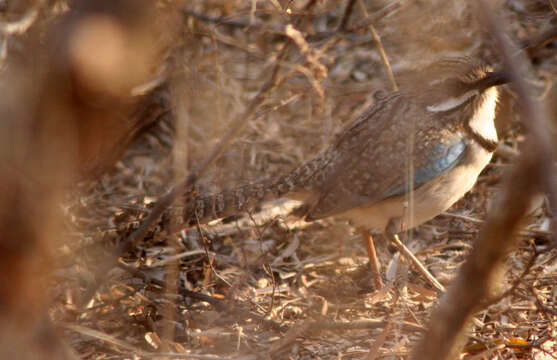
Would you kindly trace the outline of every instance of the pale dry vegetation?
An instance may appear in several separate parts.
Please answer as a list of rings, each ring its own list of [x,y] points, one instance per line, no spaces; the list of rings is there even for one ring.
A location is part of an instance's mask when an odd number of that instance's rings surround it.
[[[359,1],[252,1],[200,0],[176,4],[160,0],[149,19],[162,19],[156,30],[164,47],[157,52],[154,69],[145,82],[155,78],[161,83],[137,101],[125,116],[134,119],[148,119],[117,163],[111,160],[92,176],[64,187],[62,225],[56,227],[44,289],[40,291],[48,302],[48,313],[61,337],[81,359],[183,358],[188,359],[391,359],[410,358],[411,350],[426,332],[430,313],[439,303],[439,294],[411,267],[407,266],[387,241],[376,241],[389,286],[378,293],[372,288],[365,248],[349,224],[331,219],[306,224],[287,215],[293,203],[280,200],[266,204],[256,211],[165,237],[146,235],[121,254],[119,262],[99,273],[99,267],[114,254],[114,246],[123,243],[137,222],[144,220],[158,199],[186,176],[204,171],[196,185],[203,192],[278,176],[324,148],[343,125],[372,104],[378,91],[392,92],[392,85],[368,25],[372,24],[380,38],[395,77],[439,58],[453,56],[479,57],[499,64],[497,48],[468,2],[439,0],[419,1],[364,1],[368,15],[363,14]],[[476,313],[460,354],[466,359],[557,359],[557,264],[548,199],[541,195],[535,199],[517,237],[515,250],[509,253],[491,302]],[[528,135],[520,117],[518,96],[509,88],[503,89],[497,122],[502,145],[472,191],[444,214],[406,234],[404,242],[444,285],[448,286],[469,254],[489,212],[499,212],[497,197]],[[510,36],[520,46],[557,27],[557,14],[549,0],[510,0],[494,2]],[[528,79],[537,100],[547,101],[551,121],[556,117],[557,42],[550,40],[526,51],[535,71]],[[68,16],[62,1],[42,5],[35,27]],[[16,56],[23,34],[4,35],[10,45],[0,67]],[[219,145],[223,152],[205,171],[201,165]],[[221,141],[233,129],[239,130],[228,145]],[[7,10],[2,15],[8,21],[18,17]],[[285,31],[288,23],[301,33]],[[110,139],[101,129],[98,136]]]

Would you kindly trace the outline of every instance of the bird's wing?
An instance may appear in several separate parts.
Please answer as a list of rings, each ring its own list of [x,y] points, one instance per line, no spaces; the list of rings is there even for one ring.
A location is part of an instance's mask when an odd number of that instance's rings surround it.
[[[398,96],[394,96],[376,105],[347,127],[340,135],[329,151],[333,160],[325,171],[326,182],[313,192],[318,194],[317,201],[311,205],[306,220],[313,220],[335,215],[360,206],[370,205],[395,196],[404,194],[410,189],[415,189],[453,168],[464,155],[466,148],[466,141],[455,127],[442,122],[444,119],[425,117],[430,116]],[[411,113],[415,118],[410,118]]]

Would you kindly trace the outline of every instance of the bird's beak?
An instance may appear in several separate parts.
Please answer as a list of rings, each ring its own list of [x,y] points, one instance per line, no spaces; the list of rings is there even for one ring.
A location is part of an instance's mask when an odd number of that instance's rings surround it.
[[[484,90],[494,86],[502,85],[510,82],[509,76],[505,72],[502,71],[498,72],[488,72],[485,77],[477,82],[476,85],[480,90]]]

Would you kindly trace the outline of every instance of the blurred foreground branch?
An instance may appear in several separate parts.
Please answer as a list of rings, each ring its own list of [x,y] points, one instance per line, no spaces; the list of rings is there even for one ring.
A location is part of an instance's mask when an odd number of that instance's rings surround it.
[[[528,210],[532,198],[540,192],[549,193],[553,205],[554,192],[551,186],[549,168],[554,158],[551,144],[548,137],[546,115],[541,104],[535,103],[527,88],[526,84],[519,72],[518,58],[513,56],[511,48],[504,38],[502,28],[494,16],[492,11],[484,1],[479,1],[480,10],[477,15],[482,15],[486,27],[494,36],[502,58],[504,67],[512,81],[512,86],[521,99],[523,118],[531,121],[527,124],[531,134],[526,149],[521,155],[515,168],[509,173],[505,188],[499,199],[498,206],[494,206],[466,262],[462,267],[458,275],[432,316],[428,331],[414,350],[412,358],[416,360],[458,359],[463,342],[467,340],[467,331],[469,322],[474,313],[480,310],[480,304],[491,296],[496,286],[497,276],[506,257],[515,245],[515,234]]]
[[[156,31],[150,19],[153,9],[148,1],[121,0],[117,1],[77,1],[70,10],[56,22],[38,21],[29,24],[25,37],[20,40],[21,53],[9,54],[5,69],[0,76],[0,161],[0,230],[0,334],[0,359],[72,359],[77,358],[63,342],[48,318],[47,274],[53,269],[52,254],[63,245],[61,204],[68,185],[77,178],[95,173],[113,163],[125,145],[141,126],[140,118],[127,118],[134,110],[133,88],[146,82],[157,53]]]

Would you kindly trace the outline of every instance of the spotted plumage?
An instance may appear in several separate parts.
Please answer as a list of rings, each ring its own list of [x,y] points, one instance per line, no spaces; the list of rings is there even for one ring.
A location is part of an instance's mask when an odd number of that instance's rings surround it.
[[[401,230],[422,223],[445,210],[472,188],[479,174],[488,163],[497,143],[497,135],[494,124],[497,90],[495,86],[505,82],[500,74],[491,72],[489,67],[464,59],[442,61],[402,77],[400,91],[377,98],[376,103],[342,129],[328,148],[281,178],[242,186],[213,195],[201,195],[191,201],[182,209],[184,223],[204,222],[248,210],[266,200],[279,197],[289,197],[305,203],[305,219],[309,221],[332,216],[347,219],[361,228],[383,230],[390,221],[397,220]],[[414,204],[408,204],[408,192],[414,190]]]

